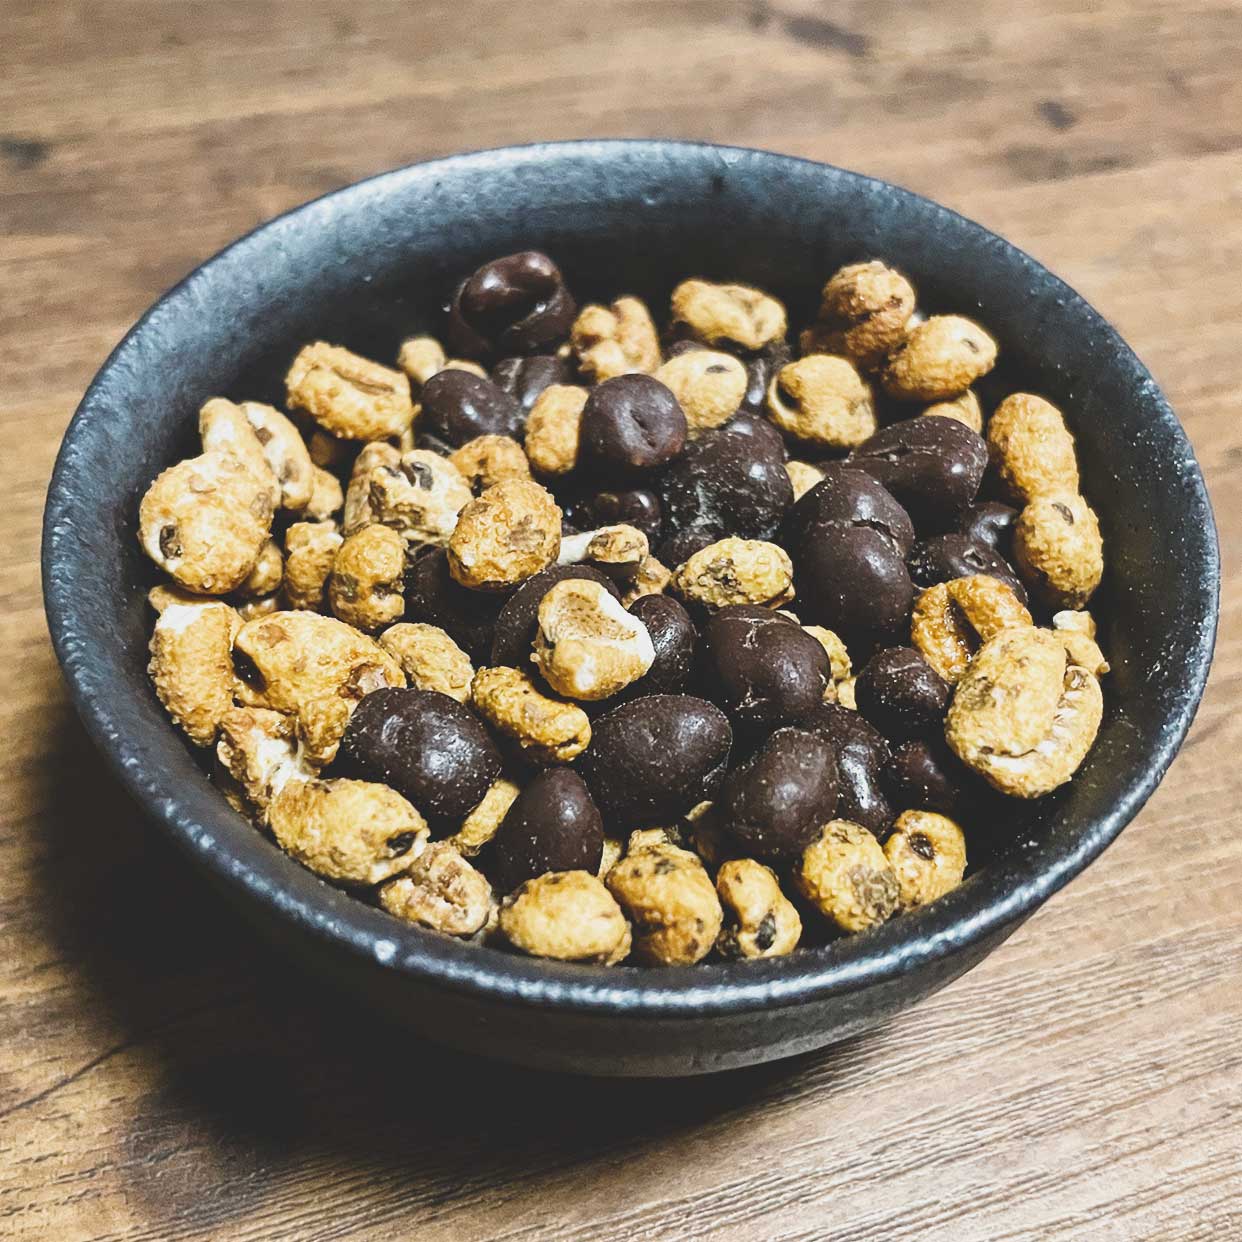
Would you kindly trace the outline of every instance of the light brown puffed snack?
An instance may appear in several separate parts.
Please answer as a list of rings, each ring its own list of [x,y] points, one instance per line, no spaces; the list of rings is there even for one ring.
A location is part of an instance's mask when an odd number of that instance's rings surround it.
[[[856,695],[857,676],[851,676],[835,683],[836,701],[842,707],[851,710],[857,710]]]
[[[679,826],[650,827],[633,831],[628,836],[622,856],[657,846],[670,846],[685,848],[684,836]]]
[[[262,480],[243,460],[230,453],[214,451],[181,462],[162,472],[152,483],[140,503],[139,540],[146,554],[184,589],[204,594],[224,594],[237,588],[251,572],[269,536],[273,513],[270,477]]]
[[[1082,496],[1068,493],[1042,494],[1025,506],[1014,527],[1013,552],[1015,564],[1035,595],[1048,604],[1059,609],[1076,609],[1086,603],[1100,583],[1104,569],[1102,541],[1097,516]]]
[[[801,461],[791,460],[785,463],[785,468],[793,488],[795,502],[823,480],[824,474],[815,466]]]
[[[375,521],[395,529],[410,548],[432,545],[443,547],[456,527],[460,514],[471,499],[470,488],[455,466],[448,460],[429,450],[414,449],[403,454],[396,466],[380,465],[370,472],[370,509]]]
[[[776,373],[769,384],[766,400],[768,416],[777,427],[806,444],[837,449],[852,448],[863,443],[878,427],[871,388],[847,359],[825,354],[812,354],[787,364]]]
[[[299,516],[306,521],[316,522],[333,518],[342,510],[344,502],[344,494],[340,483],[335,476],[325,469],[315,465],[313,469],[313,484],[311,498]]]
[[[946,816],[927,810],[908,810],[899,815],[884,846],[884,854],[894,871],[899,885],[901,909],[907,910],[935,901],[961,884],[967,862],[966,843],[961,827]]]
[[[407,376],[411,382],[411,387],[419,389],[434,375],[446,367],[447,358],[444,349],[435,338],[425,335],[407,338],[400,346],[396,364]]]
[[[532,407],[525,426],[524,439],[526,455],[533,470],[541,475],[554,476],[570,473],[577,464],[582,413],[588,394],[587,388],[571,385],[551,385],[540,394]]]
[[[494,837],[505,816],[520,792],[520,787],[512,781],[502,777],[494,781],[478,805],[472,809],[463,821],[458,831],[446,840],[464,856],[473,857]]]
[[[1063,610],[1055,614],[1052,619],[1053,632],[1059,636],[1071,662],[1085,668],[1099,678],[1110,671],[1110,666],[1103,652],[1095,640],[1096,627],[1094,619],[1088,611]]]
[[[882,372],[883,385],[890,396],[902,399],[936,402],[956,397],[993,368],[997,355],[997,346],[992,337],[973,321],[957,315],[937,315],[911,327],[905,337],[892,350]]]
[[[383,441],[377,441],[363,446],[354,461],[344,501],[343,532],[347,536],[376,520],[371,497],[371,480],[373,472],[380,467],[399,469],[401,462],[401,453],[396,447]]]
[[[672,322],[686,326],[695,338],[708,344],[733,344],[747,350],[757,350],[785,336],[787,325],[785,308],[780,302],[755,288],[739,284],[719,284],[691,278],[674,288],[671,300]]]
[[[273,540],[269,538],[263,546],[253,568],[250,573],[237,589],[237,594],[244,599],[252,599],[271,595],[280,588],[283,576],[283,557],[279,545]]]
[[[577,700],[595,701],[609,697],[643,676],[651,668],[655,653],[649,633],[641,620],[630,613],[603,584],[586,579],[567,579],[553,585],[540,600],[533,659],[546,681],[555,692]]]
[[[802,924],[796,908],[784,895],[774,873],[767,867],[750,858],[723,862],[716,877],[716,889],[724,911],[725,924],[717,939],[716,947],[723,957],[750,959],[774,957],[788,954],[795,949],[801,936]]]
[[[485,435],[468,441],[451,454],[448,460],[459,472],[472,492],[476,494],[506,479],[527,479],[531,477],[529,463],[521,446],[509,436]]]
[[[622,593],[622,602],[627,608],[637,599],[645,595],[665,593],[672,579],[672,574],[656,557],[648,555],[641,563],[636,574],[628,583]]]
[[[323,605],[326,586],[343,539],[334,522],[328,520],[317,522],[298,522],[290,525],[285,535],[284,591],[291,609],[318,611]]]
[[[502,902],[499,918],[499,930],[512,946],[531,956],[612,965],[624,959],[630,951],[630,927],[615,899],[599,879],[585,871],[550,872],[522,884]]]
[[[1026,627],[1002,631],[979,650],[956,690],[946,718],[946,740],[960,759],[1003,793],[1022,798],[1039,798],[1066,782],[1080,766],[1096,736],[1102,716],[1102,695],[1095,675],[1069,660],[1063,641],[1052,631]]]
[[[329,601],[333,612],[339,619],[364,631],[375,630],[397,621],[405,612],[403,588],[405,564],[405,544],[400,534],[386,525],[372,524],[346,539],[337,552],[328,586]]]
[[[795,870],[794,879],[798,890],[828,921],[842,931],[852,933],[883,923],[897,911],[900,891],[897,878],[876,838],[866,829],[850,821],[833,820],[823,826],[818,837],[805,851]]]
[[[512,479],[493,486],[463,508],[448,542],[448,565],[453,578],[464,586],[481,590],[503,590],[522,581],[552,564],[559,553],[561,537],[561,512],[550,492],[533,481]]]
[[[327,879],[353,884],[376,885],[407,869],[424,849],[429,833],[424,818],[406,799],[385,785],[349,779],[290,781],[272,798],[267,810],[268,823],[279,845],[297,861]]]
[[[582,372],[599,382],[627,373],[637,372],[650,373],[660,365],[661,357],[658,334],[646,305],[639,298],[624,296],[614,301],[609,308],[595,303],[582,307],[571,329],[570,341]]]
[[[674,591],[686,601],[714,609],[743,604],[775,607],[793,598],[793,570],[791,558],[780,545],[758,540],[748,540],[731,536],[707,546],[694,554],[674,572],[671,585]]]
[[[747,391],[748,379],[746,368],[740,360],[732,355],[708,349],[691,349],[664,362],[655,372],[655,377],[673,392],[685,414],[688,426],[693,429],[705,429],[719,427],[736,413]]]
[[[851,677],[852,667],[851,659],[845,643],[835,632],[819,625],[806,625],[801,627],[819,642],[828,656],[830,664],[832,681],[838,683]]]
[[[279,484],[280,494],[279,505],[287,510],[302,511],[310,501],[315,485],[314,466],[300,431],[288,417],[273,407],[259,402],[245,401],[240,406],[261,446],[266,461]]]
[[[294,715],[309,761],[320,766],[332,760],[354,707],[368,692],[388,686],[403,687],[406,680],[398,662],[374,641],[343,622],[308,611],[288,611],[246,622],[234,639],[234,663],[241,681],[238,698],[247,705],[266,707]]]
[[[378,891],[379,904],[393,916],[451,935],[462,937],[474,935],[487,924],[495,903],[490,883],[447,841],[429,843],[403,873],[387,881]]]
[[[629,853],[616,864],[605,879],[608,887],[634,925],[634,955],[652,965],[691,965],[709,954],[721,929],[723,914],[715,888],[696,853],[670,845],[658,844]]]
[[[952,400],[938,402],[928,406],[921,413],[925,416],[937,416],[950,418],[963,424],[978,434],[983,432],[984,420],[981,405],[974,391],[969,389]]]
[[[619,582],[626,583],[633,580],[649,557],[649,546],[647,537],[643,532],[628,524],[617,524],[563,537],[557,563],[562,565],[583,563],[592,565]]]
[[[196,746],[209,746],[215,739],[221,721],[232,706],[236,681],[231,656],[232,642],[243,622],[233,607],[218,601],[158,588],[152,603],[159,613],[149,643],[151,657],[148,668],[156,693],[171,718]]]
[[[1009,498],[1023,504],[1045,493],[1078,493],[1079,478],[1074,441],[1058,408],[1042,398],[1031,394],[1015,393],[1001,402],[990,419],[986,435],[992,464]]]
[[[567,763],[587,748],[591,737],[589,718],[579,706],[543,695],[525,672],[516,668],[498,666],[477,670],[472,685],[471,703],[492,727],[515,740],[529,759],[536,764]]]
[[[938,584],[925,590],[917,597],[912,611],[911,630],[912,643],[943,678],[953,684],[962,676],[980,644],[1007,627],[1033,625],[1032,618],[1008,584],[990,575],[973,575]]]
[[[232,805],[261,824],[266,822],[266,811],[273,797],[291,780],[308,780],[316,777],[316,771],[305,759],[297,742],[293,717],[267,709],[234,706],[222,717],[216,746],[217,766],[216,775]]]
[[[242,461],[262,484],[269,496],[274,510],[281,504],[281,486],[242,405],[220,398],[212,398],[201,406],[198,417],[198,427],[204,453],[220,452],[230,454]]]
[[[877,260],[844,266],[830,278],[823,288],[818,322],[802,333],[800,340],[802,354],[823,353],[845,355],[866,371],[879,368],[890,350],[902,340],[910,317],[915,310],[915,290],[901,273]]]
[[[602,848],[600,863],[596,873],[601,880],[605,879],[608,873],[624,854],[624,844],[616,837],[605,837]]]
[[[294,360],[286,377],[287,401],[290,408],[304,410],[328,432],[343,439],[369,441],[399,435],[410,426],[414,416],[409,379],[403,372],[392,370],[343,348],[322,342],[304,346]]]
[[[469,657],[442,628],[422,623],[399,623],[388,628],[379,635],[379,642],[401,665],[410,685],[415,688],[443,693],[465,704],[469,699],[474,670]]]

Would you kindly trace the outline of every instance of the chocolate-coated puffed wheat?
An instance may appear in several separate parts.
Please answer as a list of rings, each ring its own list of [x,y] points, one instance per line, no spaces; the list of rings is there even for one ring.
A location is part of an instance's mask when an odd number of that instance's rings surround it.
[[[640,826],[675,820],[700,802],[714,798],[723,780],[732,743],[732,732],[727,718],[715,705],[694,696],[660,694],[634,700],[612,710],[594,721],[592,743],[577,765],[603,814],[611,821]]]
[[[920,310],[912,281],[880,258],[861,256],[827,276],[815,321],[793,322],[772,291],[678,272],[667,312],[619,288],[580,308],[554,257],[530,250],[495,258],[441,288],[443,319],[374,335],[401,342],[395,368],[325,341],[290,343],[284,407],[196,393],[199,454],[160,473],[139,505],[138,540],[165,580],[151,591],[150,678],[170,718],[207,757],[224,798],[298,862],[396,918],[459,940],[562,961],[685,967],[709,957],[747,961],[798,952],[805,918],[812,941],[863,930],[946,895],[966,874],[968,840],[1004,847],[1004,797],[1040,798],[1075,775],[1100,728],[1107,659],[1085,606],[1104,575],[1101,525],[1084,497],[1072,432],[1077,410],[1000,387],[997,342],[973,319]]]
[[[419,429],[435,434],[454,447],[458,447],[480,436],[488,435],[515,436],[521,427],[522,411],[516,398],[491,381],[454,368],[440,371],[424,384],[421,396],[422,416]]]
[[[764,858],[798,855],[815,836],[820,825],[835,814],[838,797],[837,763],[833,747],[816,734],[787,726],[773,732],[757,750],[729,775],[720,798],[721,822],[747,852]]]
[[[514,800],[493,838],[490,848],[494,874],[502,892],[510,892],[526,881],[549,872],[580,870],[596,872],[602,855],[604,835],[602,818],[583,779],[570,768],[557,766],[538,772]]]
[[[670,389],[653,377],[640,374],[625,374],[602,382],[590,390],[583,408],[580,429],[580,451],[592,466],[606,476],[626,477],[649,472],[674,460],[684,448],[688,429],[685,415]]]
[[[721,608],[704,625],[704,682],[707,692],[737,726],[752,734],[799,721],[820,704],[831,681],[830,663],[824,647],[790,618],[761,607],[740,605]]]
[[[339,766],[350,773],[384,783],[408,798],[427,818],[459,820],[478,804],[501,771],[500,753],[479,718],[464,705],[440,692],[391,687],[366,695],[353,714],[341,742]]]
[[[576,314],[576,305],[555,262],[545,254],[535,251],[524,251],[486,263],[460,284],[451,301],[448,322],[448,339],[456,351],[470,358],[480,358],[496,353],[502,356],[538,353],[566,338]]]

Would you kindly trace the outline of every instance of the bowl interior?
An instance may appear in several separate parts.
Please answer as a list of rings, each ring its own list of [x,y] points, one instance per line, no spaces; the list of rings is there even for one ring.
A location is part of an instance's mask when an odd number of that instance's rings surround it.
[[[788,157],[690,144],[628,142],[551,145],[457,157],[388,174],[322,199],[264,227],[206,264],[159,302],[115,352],[91,387],[67,435],[50,491],[45,534],[45,592],[53,637],[82,717],[133,792],[202,861],[308,929],[398,969],[532,1001],[695,1012],[789,1001],[904,970],[1023,916],[1100,852],[1144,802],[1177,750],[1201,693],[1215,632],[1218,562],[1210,507],[1191,449],[1153,381],[1112,329],[1074,293],[1014,247],[949,211],[884,183]],[[988,391],[1035,390],[1062,407],[1077,438],[1085,493],[1099,512],[1109,569],[1096,609],[1107,622],[1107,710],[1098,742],[1072,786],[1033,806],[1013,806],[1010,847],[947,899],[882,929],[775,962],[703,966],[686,972],[608,971],[527,961],[420,932],[337,892],[283,856],[229,808],[163,714],[146,681],[146,588],[156,577],[135,542],[137,502],[157,471],[195,450],[195,411],[212,394],[282,403],[284,371],[300,343],[322,338],[389,362],[407,334],[438,330],[451,281],[489,257],[532,246],[555,256],[580,301],[632,291],[663,307],[673,283],[690,274],[755,283],[785,299],[794,326],[812,317],[824,277],[844,262],[881,256],[911,275],[924,309],[976,316],[1000,341],[1002,361]]]

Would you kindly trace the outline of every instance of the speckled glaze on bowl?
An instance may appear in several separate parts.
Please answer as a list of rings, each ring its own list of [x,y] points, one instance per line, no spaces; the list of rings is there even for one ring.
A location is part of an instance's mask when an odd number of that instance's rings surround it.
[[[531,1065],[609,1075],[676,1075],[718,1070],[795,1054],[850,1036],[930,994],[976,964],[1111,842],[1150,796],[1181,744],[1205,685],[1216,630],[1220,559],[1204,480],[1183,432],[1152,378],[1114,330],[1072,290],[1022,252],[972,222],[900,188],[831,167],[753,150],[639,140],[542,145],[465,155],[398,170],[332,194],[271,222],[214,257],[156,303],[102,367],[68,429],[49,489],[42,554],[49,627],[74,701],[88,730],[130,793],[239,909],[315,973],[443,1043]],[[911,275],[924,307],[974,315],[1001,340],[1003,363],[991,390],[1034,389],[1064,407],[1078,440],[1086,493],[1099,512],[1110,566],[1100,599],[1110,660],[1105,727],[1073,785],[1033,807],[1015,807],[1010,847],[943,901],[874,931],[780,960],[663,971],[560,966],[466,945],[405,925],[328,886],[290,860],[229,808],[162,711],[145,678],[148,619],[143,593],[154,578],[135,541],[137,502],[155,473],[195,448],[195,410],[210,395],[280,401],[285,367],[299,343],[320,337],[388,361],[405,335],[436,328],[451,279],[490,257],[533,246],[554,255],[580,299],[629,291],[663,304],[675,280],[691,274],[753,282],[786,299],[795,323],[813,314],[821,281],[841,263],[881,255]]]

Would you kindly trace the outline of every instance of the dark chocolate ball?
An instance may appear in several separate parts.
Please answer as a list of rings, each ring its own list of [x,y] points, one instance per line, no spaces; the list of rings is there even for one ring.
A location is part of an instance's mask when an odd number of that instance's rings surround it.
[[[545,253],[526,251],[496,259],[479,268],[457,287],[450,305],[447,334],[450,345],[458,355],[478,359],[496,352],[512,356],[544,352],[567,336],[576,316],[576,305],[556,264]]]
[[[487,859],[489,872],[502,892],[510,892],[526,881],[549,872],[580,870],[596,873],[601,860],[604,835],[602,818],[583,779],[568,767],[550,767],[537,773],[515,799],[491,842]]]
[[[865,525],[826,524],[807,530],[793,556],[797,605],[804,622],[819,624],[837,632],[850,647],[866,647],[897,636],[907,625],[915,591],[901,554],[887,534]]]
[[[721,426],[718,430],[724,433],[743,436],[754,442],[755,452],[762,452],[773,460],[784,463],[788,458],[787,446],[778,429],[766,419],[751,411],[741,411]]]
[[[619,524],[628,524],[642,531],[648,538],[650,544],[655,545],[659,538],[662,524],[662,513],[659,499],[653,491],[641,488],[602,491],[587,499],[585,506],[591,528]]]
[[[982,501],[968,507],[961,515],[956,525],[957,532],[990,547],[1001,556],[1008,559],[1012,546],[1013,529],[1019,515],[1018,510],[999,501]]]
[[[528,413],[542,392],[552,385],[566,385],[574,383],[574,373],[568,361],[556,355],[540,354],[527,357],[512,357],[499,360],[491,369],[491,377],[494,383],[517,400],[523,412]]]
[[[422,414],[420,426],[424,433],[430,433],[457,447],[480,435],[519,436],[522,424],[522,409],[514,397],[489,380],[459,369],[449,368],[434,374],[424,385],[421,396]]]
[[[781,541],[792,556],[796,557],[808,531],[828,525],[867,527],[887,537],[903,557],[908,554],[915,540],[914,528],[909,516],[890,492],[864,471],[836,463],[821,463],[819,467],[824,477],[792,507],[783,525]]]
[[[722,608],[709,617],[704,628],[704,666],[701,680],[706,693],[726,712],[735,725],[749,732],[796,722],[819,704],[831,677],[828,657],[822,645],[791,619],[761,607],[739,605]]]
[[[721,538],[720,534],[709,527],[695,526],[682,529],[663,541],[657,549],[657,559],[670,570],[675,570],[697,552],[717,541]]]
[[[470,710],[452,698],[439,692],[402,688],[384,688],[366,695],[357,706],[342,738],[339,763],[343,772],[390,786],[405,797],[428,819],[461,818],[479,803],[501,770],[501,756],[482,722]]]
[[[834,747],[815,734],[788,726],[774,731],[760,747],[726,779],[720,803],[728,831],[749,851],[760,857],[787,857],[799,854],[816,836],[821,825],[834,817],[838,796],[838,775]]]
[[[611,823],[628,828],[674,821],[702,801],[715,799],[723,779],[732,742],[732,731],[725,715],[713,704],[693,696],[660,694],[637,698],[594,720],[591,744],[577,762],[597,805]]]
[[[917,650],[907,647],[894,647],[882,650],[873,655],[858,675],[855,690],[858,711],[890,741],[900,741],[941,732],[951,693],[951,686],[934,670]]]
[[[835,704],[821,705],[799,723],[800,728],[814,733],[835,748],[839,779],[839,792],[836,816],[864,826],[882,841],[889,833],[895,815],[885,793],[883,775],[890,758],[890,749],[882,736],[856,712]]]
[[[672,461],[683,451],[688,429],[684,413],[671,390],[651,376],[634,373],[610,378],[591,388],[582,412],[580,431],[580,451],[584,462],[613,477],[624,477],[651,471]]]
[[[952,815],[958,809],[964,797],[962,786],[967,773],[942,739],[934,738],[908,740],[895,747],[883,773],[885,786],[891,803],[898,813],[910,809],[926,809]]]
[[[593,566],[580,565],[555,565],[530,576],[513,593],[496,616],[489,661],[493,666],[508,665],[529,672],[533,643],[538,621],[538,608],[543,598],[556,583],[569,579],[585,579],[602,584],[616,597],[620,597],[616,585],[604,574]]]
[[[698,530],[708,537],[702,546],[731,534],[746,539],[771,540],[793,502],[793,488],[782,462],[774,458],[754,437],[717,430],[702,433],[688,444],[682,457],[664,472],[656,487],[663,507],[665,542],[685,531]]]
[[[957,578],[981,574],[995,577],[1009,585],[1021,602],[1026,603],[1027,593],[1012,567],[989,545],[963,534],[951,533],[920,540],[916,543],[907,560],[907,567],[916,586],[923,589]]]
[[[686,610],[677,600],[665,595],[644,595],[630,605],[628,611],[645,624],[655,652],[654,661],[646,674],[627,689],[636,697],[643,694],[676,693],[685,689],[693,667],[698,638],[698,631]]]
[[[457,583],[450,573],[444,548],[436,548],[420,555],[407,564],[405,579],[406,620],[434,625],[443,629],[462,647],[475,663],[486,662],[491,654],[494,627],[505,598],[503,594],[492,594],[468,589]]]
[[[914,417],[880,429],[850,455],[850,464],[871,474],[902,504],[916,524],[942,530],[948,528],[976,498],[988,461],[987,445],[981,436],[955,419],[935,415]]]

